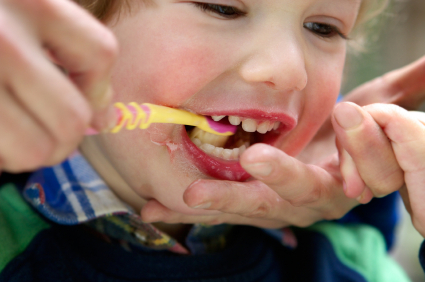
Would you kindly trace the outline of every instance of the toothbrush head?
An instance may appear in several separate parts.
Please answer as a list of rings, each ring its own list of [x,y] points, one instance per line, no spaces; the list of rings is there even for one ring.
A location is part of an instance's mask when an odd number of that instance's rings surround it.
[[[213,134],[221,135],[226,136],[234,135],[235,134],[237,130],[237,126],[229,124],[225,124],[218,122],[214,121],[212,118],[207,116],[208,117],[205,117],[208,124],[210,130],[205,130],[206,129],[199,127],[204,130]]]

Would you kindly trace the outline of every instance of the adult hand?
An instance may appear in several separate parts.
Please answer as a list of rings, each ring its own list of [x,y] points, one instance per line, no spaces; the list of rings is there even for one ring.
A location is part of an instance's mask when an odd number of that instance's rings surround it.
[[[342,105],[346,111],[351,111],[359,117],[359,124],[337,133],[340,143],[347,147],[341,148],[342,156],[353,154],[344,164],[350,169],[342,167],[342,172],[347,184],[346,194],[350,197],[357,197],[366,191],[371,192],[377,196],[384,196],[394,191],[399,190],[407,210],[410,213],[414,227],[425,237],[425,216],[424,210],[425,191],[423,187],[425,180],[425,112],[410,112],[396,105],[380,104],[373,104],[362,108],[353,104]],[[368,146],[353,143],[353,140],[362,138]],[[376,143],[377,138],[385,138],[386,142]],[[378,157],[382,162],[376,161]],[[375,152],[379,147],[379,152]]]
[[[109,82],[109,73],[117,53],[117,43],[112,33],[85,11],[71,1],[39,0],[0,0],[0,168],[10,172],[20,172],[58,163],[77,147],[86,129],[90,126],[99,131],[110,126],[115,117],[113,109],[110,104],[112,93]]]
[[[350,112],[343,108],[346,104],[341,104],[336,107],[332,120],[339,140],[339,159],[334,141],[335,135],[330,122],[325,125],[298,160],[275,148],[262,144],[257,144],[249,148],[241,157],[241,165],[258,180],[242,183],[212,180],[197,180],[185,192],[184,199],[188,206],[206,210],[205,215],[195,216],[180,214],[166,208],[153,199],[142,209],[142,216],[145,221],[161,221],[171,223],[181,222],[186,223],[206,222],[211,224],[222,223],[246,224],[264,227],[282,227],[287,225],[306,226],[319,220],[339,218],[358,203],[367,203],[373,196],[371,189],[365,189],[366,185],[371,185],[373,193],[387,194],[401,187],[404,182],[403,171],[393,153],[388,139],[374,120],[367,119],[360,131],[349,136],[335,120],[340,117],[350,121]],[[425,58],[404,68],[387,74],[354,90],[346,98],[363,105],[379,101],[384,103],[395,102],[411,108],[423,100]],[[367,156],[370,150],[368,146],[373,149],[373,156]],[[220,211],[218,214],[210,214],[206,211]],[[387,190],[382,190],[385,185],[391,184]],[[344,185],[347,194],[351,197],[344,196]]]
[[[399,189],[406,207],[411,215],[414,226],[425,237],[425,215],[422,210],[425,197],[422,186],[425,179],[425,140],[424,113],[418,112],[409,112],[395,105],[373,104],[362,108],[355,105],[342,103],[335,108],[333,122],[338,141],[342,165],[341,170],[346,183],[346,193],[348,197],[362,197],[363,193],[372,193],[377,196],[383,196]],[[385,97],[392,102],[399,101],[401,105],[409,109],[417,108],[425,98],[425,57],[408,66],[390,73],[380,79],[374,81],[370,85],[386,84],[386,92],[380,92],[381,97]],[[395,96],[387,95],[392,91],[397,92]]]

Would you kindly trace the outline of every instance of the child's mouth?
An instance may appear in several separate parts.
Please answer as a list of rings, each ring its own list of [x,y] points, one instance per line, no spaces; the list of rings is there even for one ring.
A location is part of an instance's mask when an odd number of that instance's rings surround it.
[[[295,127],[296,123],[295,119],[283,114],[277,114],[274,116],[268,116],[262,115],[266,120],[255,119],[251,117],[223,116],[211,116],[213,119],[222,123],[230,123],[238,126],[236,134],[229,137],[215,135],[194,127],[186,126],[183,135],[183,145],[196,167],[206,174],[217,179],[237,181],[246,181],[251,176],[240,166],[239,159],[243,152],[250,146],[257,143],[265,143],[273,146],[279,138]]]
[[[209,133],[199,128],[195,128],[187,126],[185,127],[191,140],[196,146],[206,153],[217,158],[221,158],[228,161],[237,160],[248,147],[254,144],[266,140],[266,134],[273,133],[278,134],[277,130],[279,129],[281,123],[278,121],[260,121],[253,119],[234,116],[213,116],[210,118],[223,123],[229,123],[238,126],[236,134],[232,136],[221,136]]]

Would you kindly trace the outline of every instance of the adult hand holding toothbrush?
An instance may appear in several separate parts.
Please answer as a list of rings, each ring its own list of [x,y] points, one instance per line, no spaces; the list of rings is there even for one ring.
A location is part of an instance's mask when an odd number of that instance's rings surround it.
[[[115,121],[114,112],[110,105],[112,90],[109,85],[109,73],[117,52],[117,44],[112,33],[85,11],[71,1],[58,1],[38,0],[30,1],[0,0],[0,165],[0,169],[12,172],[26,171],[60,162],[75,149],[83,136],[86,128],[90,126],[100,131]],[[60,67],[67,70],[66,75]]]

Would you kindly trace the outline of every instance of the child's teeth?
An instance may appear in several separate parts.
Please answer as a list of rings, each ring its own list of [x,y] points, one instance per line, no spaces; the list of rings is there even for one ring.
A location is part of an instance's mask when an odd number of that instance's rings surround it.
[[[251,119],[245,119],[242,123],[242,128],[247,132],[255,132],[257,128],[257,122],[255,120]]]
[[[228,149],[224,149],[222,153],[223,158],[227,160],[230,160],[232,156],[232,152],[233,150]]]
[[[234,159],[238,159],[239,155],[239,150],[240,152],[239,148],[234,148],[232,151],[231,158]]]
[[[232,149],[225,149],[223,148],[229,137],[209,133],[196,127],[190,132],[190,138],[195,145],[208,154],[227,160],[238,160],[239,158],[250,145],[248,141],[244,143],[243,139],[239,140],[233,145],[240,146]],[[238,125],[242,123],[243,130],[247,132],[257,132],[264,134],[269,131],[278,129],[280,126],[280,122],[264,121],[260,123],[253,119],[247,118],[242,121],[242,118],[234,116],[229,116],[229,122],[234,125]],[[226,116],[211,116],[214,120],[219,121]]]
[[[219,121],[225,117],[225,115],[220,115],[222,116],[211,116],[211,118],[215,121]]]
[[[229,116],[228,118],[229,122],[233,125],[239,125],[241,123],[241,119],[239,117],[233,116]]]
[[[240,155],[245,151],[247,147],[244,145],[243,145],[239,147],[239,155]]]
[[[236,116],[228,116],[228,119],[229,123],[236,126],[241,124],[242,122],[242,127],[244,131],[249,132],[254,132],[256,131],[262,134],[264,134],[268,132],[269,131],[278,129],[280,125],[280,122],[264,121],[259,124],[259,122],[253,119],[248,118],[243,120],[243,118]],[[221,115],[219,116],[211,116],[211,118],[215,121],[219,121],[225,117],[225,115]]]
[[[249,143],[246,143],[238,148],[230,149],[225,149],[222,147],[217,147],[211,144],[207,143],[202,143],[201,139],[195,138],[191,138],[192,141],[195,145],[208,154],[213,155],[213,156],[227,160],[238,160],[240,155],[244,152],[249,145]]]
[[[202,129],[195,127],[190,134],[190,138],[193,140],[194,139],[198,139],[203,143],[207,143],[213,145],[217,147],[223,147],[227,141],[229,137],[230,136],[222,136],[206,132]]]
[[[221,156],[222,152],[223,152],[224,148],[220,147],[215,147],[215,148],[212,153],[213,155],[217,156]]]
[[[202,141],[200,139],[196,138],[192,138],[192,142],[198,147],[200,147],[202,145]]]
[[[270,123],[269,121],[266,121],[262,123],[257,127],[257,132],[264,134],[267,133]]]
[[[203,144],[202,144],[200,148],[207,153],[212,153],[213,151],[216,147],[210,144],[205,143]]]
[[[268,129],[268,131],[269,131],[273,130],[275,123],[276,122],[270,122]]]

